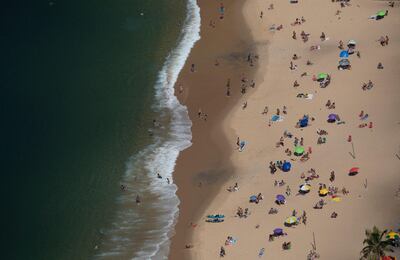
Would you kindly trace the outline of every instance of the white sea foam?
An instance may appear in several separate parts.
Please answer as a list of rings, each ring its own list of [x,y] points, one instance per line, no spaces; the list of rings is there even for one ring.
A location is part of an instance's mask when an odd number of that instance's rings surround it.
[[[186,8],[186,18],[176,47],[169,54],[165,61],[162,69],[159,73],[155,88],[156,100],[153,109],[156,113],[168,121],[163,133],[155,135],[153,143],[131,158],[127,164],[127,168],[123,183],[128,187],[126,191],[118,200],[122,209],[117,212],[117,216],[111,229],[104,232],[104,236],[109,236],[112,238],[103,244],[103,249],[95,258],[111,258],[124,256],[134,259],[167,259],[169,251],[170,241],[178,213],[179,200],[176,194],[177,186],[172,183],[168,185],[164,179],[168,178],[173,182],[173,172],[179,153],[191,145],[191,124],[186,106],[180,104],[174,93],[174,86],[194,44],[200,39],[200,9],[195,0],[188,0]],[[140,207],[134,207],[136,195],[146,193],[152,198],[150,202]],[[156,171],[162,175],[163,179],[154,178]],[[141,241],[136,241],[136,233]]]

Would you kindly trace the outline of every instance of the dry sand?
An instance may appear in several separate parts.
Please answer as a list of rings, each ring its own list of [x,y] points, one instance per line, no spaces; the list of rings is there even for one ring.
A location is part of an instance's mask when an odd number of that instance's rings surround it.
[[[400,20],[399,3],[393,8],[389,8],[386,1],[351,1],[351,7],[340,8],[339,4],[330,1],[304,0],[297,4],[291,4],[287,1],[245,1],[243,13],[260,57],[256,77],[257,87],[243,96],[229,112],[220,108],[217,121],[213,128],[194,128],[194,148],[198,151],[183,153],[177,167],[178,186],[181,191],[179,195],[184,204],[173,241],[170,259],[218,259],[220,246],[225,247],[228,259],[256,259],[260,249],[265,248],[264,259],[305,259],[311,247],[314,232],[317,250],[322,259],[358,259],[366,228],[371,228],[375,225],[382,229],[399,229],[400,197],[396,197],[396,191],[400,188],[399,159],[396,154],[400,155],[400,92],[398,88],[400,51]],[[221,178],[216,185],[220,185],[218,193],[214,184],[212,201],[203,197],[207,203],[205,209],[200,199],[190,195],[195,185],[178,181],[184,170],[195,176],[202,167],[214,172],[216,176],[225,170],[232,170],[232,176]],[[306,162],[300,162],[298,157],[285,155],[284,149],[294,150],[293,138],[285,138],[285,147],[276,148],[276,144],[286,129],[298,138],[303,137],[305,148],[312,147],[311,159]],[[346,188],[351,192],[347,196],[340,194],[342,202],[332,202],[329,196],[324,198],[327,204],[322,210],[312,209],[318,199],[318,183]],[[337,71],[339,56],[338,42],[342,40],[346,44],[349,39],[355,39],[362,58],[350,55],[352,70]],[[311,181],[312,189],[309,194],[296,196],[299,185],[305,182],[299,176],[314,167],[320,178]],[[284,220],[291,215],[293,208],[300,214],[305,210],[308,218],[306,226],[302,224],[292,228],[284,227]],[[225,159],[214,164],[203,158],[212,157],[212,152],[199,144],[213,136],[213,142],[220,143],[217,154]],[[273,204],[276,194],[285,194],[286,187],[274,187],[274,180],[284,180],[292,190],[285,206]],[[269,161],[292,160],[291,172],[284,173],[279,170],[272,176],[268,167]],[[332,77],[331,85],[323,89],[311,78],[320,72],[328,72]],[[283,121],[268,125],[268,120],[278,107],[281,111],[285,104],[288,112]],[[225,222],[217,224],[205,223],[205,215],[217,213],[226,214]],[[275,227],[282,227],[288,235],[268,243],[268,236]],[[305,113],[315,118],[307,128],[295,128],[296,123]],[[325,144],[317,145],[317,128],[325,129],[329,133]],[[380,21],[367,19],[381,9],[389,9],[389,15]],[[370,115],[366,123],[373,122],[373,127],[358,128],[359,124],[364,123],[358,116],[361,110]],[[327,116],[331,113],[337,113],[345,123],[340,125],[327,123]],[[251,213],[248,218],[239,218],[234,215],[238,206],[249,209]],[[234,149],[237,135],[248,143],[242,153]],[[261,193],[264,198],[259,204],[249,203],[249,196]],[[381,35],[390,37],[389,45],[382,47],[377,40]],[[293,72],[288,67],[294,52],[301,58],[292,62],[298,66]],[[361,85],[370,79],[374,84],[374,88],[363,92]],[[351,177],[347,174],[351,167],[360,167],[360,174]],[[303,43],[299,35],[302,30],[310,34],[309,42]],[[273,24],[283,24],[283,30],[272,32],[267,29]],[[336,109],[328,110],[324,106],[328,99],[336,102]],[[299,93],[311,93],[315,96],[310,100],[295,97]],[[227,187],[239,182],[239,192],[226,192]],[[224,246],[227,236],[233,236],[237,241],[234,245]],[[307,21],[301,25],[291,26],[295,19],[303,16]],[[351,157],[352,145],[347,141],[348,135],[352,136],[356,158]],[[283,251],[281,246],[284,241],[292,243],[292,249]],[[228,139],[224,139],[217,131],[219,121]],[[272,207],[279,208],[279,214],[269,215],[268,210]],[[331,171],[335,171],[336,179],[332,184],[328,178]],[[189,102],[192,117],[198,108]],[[329,39],[322,42],[319,37],[323,31]],[[320,45],[320,50],[310,51],[310,45]],[[266,105],[270,108],[267,115],[260,115]],[[378,62],[383,62],[384,70],[376,69]],[[189,220],[197,223],[195,228],[188,227]],[[333,211],[338,213],[336,220],[329,217]],[[296,79],[301,86],[294,89],[292,85]],[[291,38],[293,30],[297,32],[297,41]],[[184,250],[184,244],[192,244],[193,248]],[[243,110],[241,104],[246,101],[249,106]],[[267,10],[270,3],[274,3],[274,10]],[[311,60],[314,64],[306,67],[306,60]],[[219,103],[221,107],[230,107],[227,103]],[[307,76],[301,77],[302,72],[307,72]],[[341,11],[340,15],[335,15],[337,9]],[[219,95],[225,95],[223,87]],[[260,20],[260,11],[265,14]],[[208,109],[210,115],[216,113]]]

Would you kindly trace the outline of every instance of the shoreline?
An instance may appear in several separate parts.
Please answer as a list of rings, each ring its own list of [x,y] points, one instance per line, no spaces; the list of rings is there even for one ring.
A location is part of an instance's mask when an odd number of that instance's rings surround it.
[[[243,17],[242,12],[245,0],[233,3],[224,3],[225,12],[223,20],[218,18],[218,11],[219,3],[211,3],[204,1],[197,1],[201,11],[201,38],[194,46],[179,76],[175,86],[176,95],[180,102],[188,107],[189,115],[192,122],[192,146],[180,153],[176,165],[174,173],[174,180],[178,187],[177,194],[180,200],[179,215],[175,228],[175,234],[172,238],[169,256],[170,259],[191,259],[190,250],[185,249],[185,245],[191,244],[193,228],[189,225],[199,221],[208,205],[226,182],[234,176],[233,169],[230,164],[230,157],[234,149],[233,143],[236,138],[232,133],[226,135],[223,122],[226,117],[239,102],[242,97],[240,93],[240,77],[242,73],[251,80],[257,68],[257,61],[251,68],[246,62],[246,58],[249,52],[254,53],[254,49],[248,49],[253,43]],[[231,82],[231,95],[226,97],[226,86],[228,77]],[[198,118],[199,107],[207,116],[206,121]],[[196,70],[193,74],[189,68],[194,62]],[[218,58],[219,66],[214,64]],[[209,25],[212,20],[215,27]],[[182,84],[183,92],[179,91]],[[212,114],[206,113],[212,110]]]

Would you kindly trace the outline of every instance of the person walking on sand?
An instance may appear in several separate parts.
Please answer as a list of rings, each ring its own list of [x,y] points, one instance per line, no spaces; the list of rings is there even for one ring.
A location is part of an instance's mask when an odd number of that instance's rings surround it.
[[[265,115],[263,114],[268,114],[268,106],[265,106],[263,111],[262,114]]]
[[[292,37],[295,41],[297,38],[295,30],[294,32],[293,30]]]
[[[191,64],[191,70],[190,68],[191,72],[195,72],[195,64]]]

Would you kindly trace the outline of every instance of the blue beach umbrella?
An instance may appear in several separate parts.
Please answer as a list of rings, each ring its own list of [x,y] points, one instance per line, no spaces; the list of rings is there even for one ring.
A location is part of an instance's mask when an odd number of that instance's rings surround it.
[[[285,197],[282,195],[280,194],[276,196],[276,200],[281,203],[284,202],[285,202]]]
[[[285,162],[284,164],[283,162],[282,169],[284,172],[289,172],[291,168],[291,163],[289,162]]]
[[[341,51],[339,56],[341,57],[339,58],[348,58],[349,56],[349,55],[348,51],[344,50]]]

